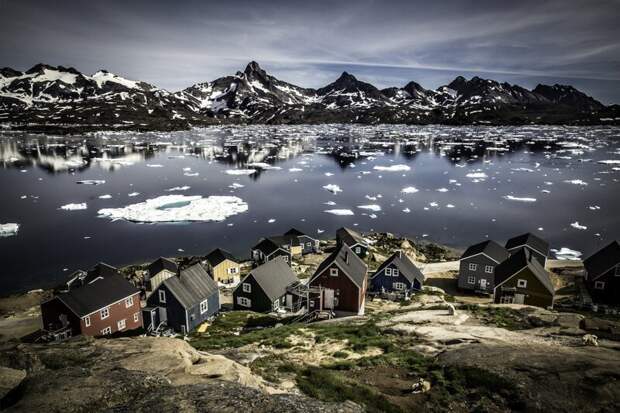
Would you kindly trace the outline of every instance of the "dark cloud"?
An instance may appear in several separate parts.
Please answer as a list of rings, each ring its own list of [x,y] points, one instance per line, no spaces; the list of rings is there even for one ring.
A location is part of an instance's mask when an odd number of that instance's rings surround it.
[[[574,84],[607,103],[620,101],[620,3],[614,0],[492,1],[445,1],[434,4],[424,1],[260,1],[68,1],[0,0],[0,56],[2,65],[25,69],[38,62],[69,65],[89,73],[104,68],[172,90],[241,70],[250,59],[255,59],[276,75],[286,80],[306,86],[320,86],[332,80],[341,70],[348,70],[380,86],[400,85],[414,79],[428,88],[449,82],[456,74],[477,75],[534,86],[537,82]]]

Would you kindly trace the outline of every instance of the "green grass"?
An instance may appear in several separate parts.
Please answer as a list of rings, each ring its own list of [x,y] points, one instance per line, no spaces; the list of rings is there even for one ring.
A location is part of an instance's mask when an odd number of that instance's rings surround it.
[[[483,307],[473,304],[460,307],[464,310],[471,312],[475,317],[480,319],[487,323],[510,330],[519,330],[528,329],[532,327],[530,323],[527,320],[527,316],[518,310],[502,307]]]
[[[392,341],[388,335],[382,333],[379,327],[377,327],[373,319],[363,324],[343,324],[339,323],[323,324],[316,324],[308,326],[315,334],[315,339],[318,344],[330,340],[347,341],[350,349],[357,352],[361,352],[371,347],[378,347],[385,351],[389,351],[392,346]]]

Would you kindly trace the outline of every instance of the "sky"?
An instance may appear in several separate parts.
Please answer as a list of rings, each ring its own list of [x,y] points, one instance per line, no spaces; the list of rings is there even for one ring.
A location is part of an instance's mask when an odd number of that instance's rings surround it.
[[[24,71],[39,62],[55,65],[71,66],[87,74],[104,69],[132,79],[142,80],[172,91],[243,70],[249,61],[256,60],[271,74],[283,80],[306,87],[320,87],[334,81],[343,70],[379,87],[402,86],[412,79],[427,88],[436,88],[462,75],[468,78],[476,76],[515,83],[531,89],[538,84],[570,84],[607,104],[620,102],[620,0],[480,1],[354,0],[276,0],[272,1],[148,0],[67,1],[0,0],[0,65]]]

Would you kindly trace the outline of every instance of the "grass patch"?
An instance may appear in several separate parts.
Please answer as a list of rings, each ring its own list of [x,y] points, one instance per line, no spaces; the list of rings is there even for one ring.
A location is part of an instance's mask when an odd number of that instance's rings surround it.
[[[332,354],[332,357],[337,358],[344,359],[348,358],[349,354],[348,352],[344,351],[337,351]]]
[[[487,323],[510,330],[521,330],[531,328],[531,324],[527,321],[527,316],[518,310],[504,307],[483,307],[473,304],[460,307],[464,310],[467,310],[477,318]]]
[[[376,326],[375,322],[372,320],[362,324],[342,324],[338,323],[328,324],[320,324],[310,325],[309,327],[315,334],[315,342],[320,343],[330,340],[346,341],[350,349],[357,352],[364,351],[370,347],[376,347],[380,348],[384,351],[390,351],[392,348],[392,341],[388,335],[383,334],[379,327]]]

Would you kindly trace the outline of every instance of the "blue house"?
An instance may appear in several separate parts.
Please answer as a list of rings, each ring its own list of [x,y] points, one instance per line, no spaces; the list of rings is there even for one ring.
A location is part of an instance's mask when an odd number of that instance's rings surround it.
[[[401,251],[397,251],[385,261],[381,265],[374,274],[370,281],[370,291],[375,293],[388,292],[410,293],[414,291],[420,291],[424,282],[424,276],[409,257]]]
[[[220,308],[218,285],[208,274],[201,264],[197,264],[182,270],[175,276],[165,279],[153,292],[147,299],[147,306],[152,309],[157,307],[165,309],[165,321],[167,326],[178,332],[185,334],[189,333],[202,323],[217,313]],[[158,318],[164,318],[163,311],[156,311],[152,314],[161,314]],[[153,319],[152,323],[157,324],[162,320]]]

